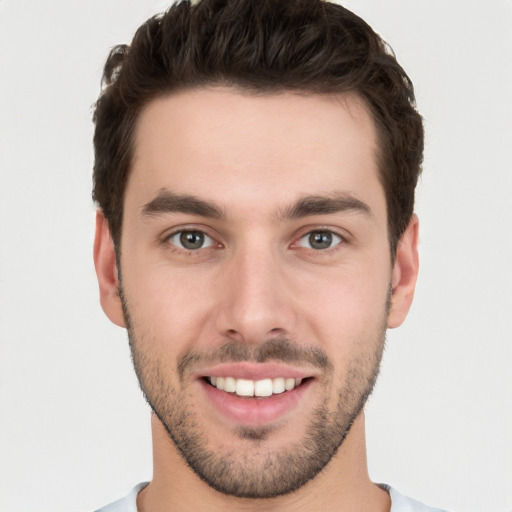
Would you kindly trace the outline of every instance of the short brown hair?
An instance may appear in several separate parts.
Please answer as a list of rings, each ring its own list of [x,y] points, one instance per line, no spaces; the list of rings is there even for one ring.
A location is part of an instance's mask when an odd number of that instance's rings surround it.
[[[410,220],[414,205],[414,195],[423,157],[423,122],[416,109],[413,85],[387,45],[366,22],[342,6],[322,0],[201,0],[197,2],[182,1],[173,5],[163,14],[151,18],[138,29],[130,46],[121,44],[112,49],[104,68],[103,89],[95,108],[93,197],[107,218],[117,251],[121,236],[124,194],[132,160],[134,127],[141,109],[153,99],[181,89],[215,85],[229,85],[251,92],[298,91],[312,93],[335,93],[354,92],[366,101],[377,128],[379,143],[378,165],[387,203],[389,240],[393,257],[399,240]]]

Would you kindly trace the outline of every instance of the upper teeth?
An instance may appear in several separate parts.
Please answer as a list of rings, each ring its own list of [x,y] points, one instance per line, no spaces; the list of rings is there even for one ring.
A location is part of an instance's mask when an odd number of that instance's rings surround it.
[[[301,383],[302,379],[298,378],[283,378],[265,379],[256,381],[244,379],[238,379],[231,377],[209,377],[210,383],[218,389],[227,392],[232,392],[240,396],[251,397],[249,396],[265,397],[281,393],[292,390]]]

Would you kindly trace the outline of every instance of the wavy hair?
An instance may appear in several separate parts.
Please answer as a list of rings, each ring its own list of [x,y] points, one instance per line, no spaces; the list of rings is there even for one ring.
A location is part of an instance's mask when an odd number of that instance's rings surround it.
[[[155,98],[183,89],[217,85],[226,85],[257,93],[292,91],[323,94],[353,92],[365,100],[376,126],[378,135],[378,167],[387,202],[389,240],[392,256],[413,212],[415,187],[421,170],[424,136],[422,119],[416,109],[413,84],[396,59],[391,49],[364,20],[340,5],[320,0],[200,0],[194,2],[184,1],[174,4],[163,14],[151,18],[138,29],[130,45],[120,45],[113,48],[104,67],[103,88],[94,110],[95,133],[94,138],[95,159],[93,177],[93,198],[105,214],[117,251],[121,238],[124,194],[132,160],[134,127],[141,109]]]

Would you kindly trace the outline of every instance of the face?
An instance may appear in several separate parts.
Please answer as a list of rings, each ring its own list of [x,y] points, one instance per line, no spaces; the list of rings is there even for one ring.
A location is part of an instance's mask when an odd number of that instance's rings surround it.
[[[399,323],[407,311],[393,296],[408,273],[390,262],[385,197],[378,177],[375,129],[363,103],[355,97],[287,94],[255,96],[224,89],[205,89],[182,92],[151,102],[140,115],[135,136],[135,156],[126,192],[120,260],[122,280],[110,279],[110,292],[102,292],[102,306],[114,322],[127,325],[136,371],[146,398],[183,457],[200,478],[223,493],[247,497],[270,497],[290,492],[314,477],[331,460],[359,414],[376,380],[387,325]],[[123,308],[114,290],[119,285]],[[101,261],[101,240],[96,259]]]

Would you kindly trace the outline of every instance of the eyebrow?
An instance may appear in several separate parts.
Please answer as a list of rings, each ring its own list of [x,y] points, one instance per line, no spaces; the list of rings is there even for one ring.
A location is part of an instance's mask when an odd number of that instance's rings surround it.
[[[352,212],[361,213],[369,217],[373,217],[370,207],[362,201],[345,192],[325,196],[321,195],[307,195],[287,207],[277,212],[277,219],[298,219],[310,216],[333,214],[343,212]],[[142,217],[149,217],[175,213],[189,214],[209,218],[225,220],[227,216],[223,209],[213,202],[201,199],[195,196],[177,194],[167,189],[161,189],[156,197],[142,207]]]
[[[182,195],[174,193],[166,189],[161,189],[156,197],[142,207],[142,217],[149,217],[172,213],[182,213],[217,219],[225,219],[226,216],[223,210],[213,202],[203,200],[191,195]]]
[[[319,215],[325,215],[343,212],[350,212],[361,213],[371,218],[373,215],[370,208],[367,204],[347,193],[336,193],[328,196],[318,195],[309,195],[303,197],[293,204],[279,212],[279,217],[286,219],[297,219],[310,216]]]

